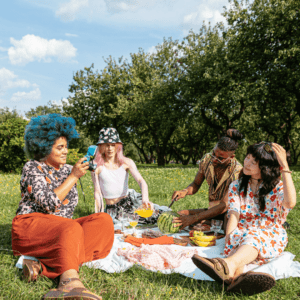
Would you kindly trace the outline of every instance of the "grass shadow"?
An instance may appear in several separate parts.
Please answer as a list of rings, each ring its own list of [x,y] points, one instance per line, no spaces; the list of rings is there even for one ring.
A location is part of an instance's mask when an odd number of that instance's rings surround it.
[[[12,224],[1,224],[0,227],[0,250],[3,249],[12,249],[11,246],[11,232]]]
[[[79,205],[75,208],[74,213],[73,219],[74,219],[87,216],[93,214],[94,212],[94,208],[86,203],[86,204]]]

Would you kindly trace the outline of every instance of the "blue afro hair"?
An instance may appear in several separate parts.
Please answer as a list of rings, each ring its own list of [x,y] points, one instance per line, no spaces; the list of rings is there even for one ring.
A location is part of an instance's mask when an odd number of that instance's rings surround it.
[[[49,114],[33,117],[25,129],[25,136],[24,134],[25,146],[24,148],[27,158],[39,160],[45,157],[51,153],[52,147],[57,139],[63,136],[67,139],[69,145],[70,140],[74,138],[79,138],[79,135],[75,128],[76,123],[74,119],[70,117],[64,117],[59,114]]]

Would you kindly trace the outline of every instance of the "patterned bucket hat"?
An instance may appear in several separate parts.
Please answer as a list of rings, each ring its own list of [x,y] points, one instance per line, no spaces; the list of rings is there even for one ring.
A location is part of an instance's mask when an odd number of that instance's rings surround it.
[[[111,127],[109,128],[105,127],[101,129],[99,133],[99,138],[97,144],[110,143],[121,143],[123,144],[119,137],[119,135],[116,129]]]

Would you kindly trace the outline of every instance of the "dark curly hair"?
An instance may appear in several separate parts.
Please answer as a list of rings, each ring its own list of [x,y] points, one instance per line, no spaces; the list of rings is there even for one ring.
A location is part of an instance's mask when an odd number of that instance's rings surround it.
[[[235,151],[238,147],[238,141],[243,139],[243,135],[236,129],[228,129],[225,136],[224,136],[218,141],[217,146],[220,150],[225,151]]]
[[[275,153],[272,149],[271,144],[266,142],[262,142],[262,143],[251,145],[247,148],[247,155],[251,154],[258,163],[261,172],[262,184],[261,188],[259,190],[259,201],[260,209],[262,212],[265,208],[265,196],[271,192],[280,181],[280,167]],[[247,189],[248,183],[251,177],[251,176],[246,175],[242,172],[240,177],[239,194],[243,191],[246,198],[247,193]]]
[[[75,128],[76,123],[74,119],[70,117],[64,117],[59,114],[49,114],[33,117],[26,127],[24,136],[25,144],[24,150],[27,157],[31,159],[40,160],[44,158],[51,153],[52,147],[57,139],[63,136],[67,139],[68,144],[71,139],[75,138],[79,138],[79,135]]]

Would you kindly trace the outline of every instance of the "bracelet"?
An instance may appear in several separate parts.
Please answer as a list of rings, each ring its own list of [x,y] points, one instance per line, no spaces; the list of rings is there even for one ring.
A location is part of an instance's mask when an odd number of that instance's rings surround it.
[[[287,173],[291,173],[293,172],[289,170],[285,170],[284,169],[280,170],[281,174],[283,172]]]
[[[182,190],[187,191],[188,194],[188,189],[184,189]]]

